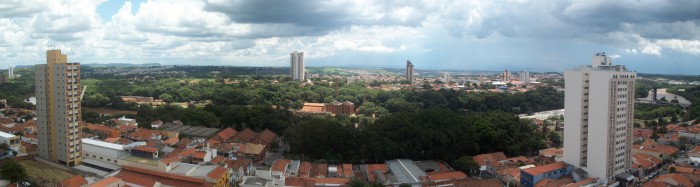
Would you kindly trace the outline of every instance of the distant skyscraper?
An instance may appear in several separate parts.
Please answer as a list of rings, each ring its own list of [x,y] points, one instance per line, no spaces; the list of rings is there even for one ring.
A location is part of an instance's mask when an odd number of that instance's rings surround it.
[[[304,61],[303,56],[304,58],[304,52],[299,52],[295,51],[290,54],[290,61],[291,65],[290,66],[290,77],[294,80],[298,80],[305,81],[306,78],[305,73],[305,68]]]
[[[564,162],[584,169],[590,177],[612,182],[615,175],[627,172],[631,164],[632,133],[634,112],[634,94],[636,73],[627,71],[625,66],[611,64],[611,58],[602,53],[597,53],[593,58],[591,66],[565,71],[565,112],[564,149]]]
[[[35,66],[35,91],[37,104],[36,109],[39,142],[38,143],[38,157],[67,166],[73,166],[78,165],[81,161],[81,130],[78,123],[81,119],[81,108],[80,63],[67,63],[67,55],[62,54],[60,50],[48,50],[46,53],[47,64],[39,64]]]
[[[520,81],[524,84],[529,84],[530,82],[530,76],[528,71],[523,71],[522,73],[521,71],[520,77]]]
[[[12,79],[13,77],[14,79],[14,68],[13,66],[9,66],[8,71],[8,78]]]
[[[504,71],[502,77],[503,75],[503,81],[505,82],[509,82],[510,80],[510,72],[507,70]]]
[[[448,72],[444,72],[443,77],[443,81],[444,79],[445,83],[449,83],[451,82],[451,78],[449,73]]]
[[[414,77],[413,79],[414,71],[414,66],[409,59],[408,61],[407,59],[406,68],[406,79],[411,83],[413,83]]]

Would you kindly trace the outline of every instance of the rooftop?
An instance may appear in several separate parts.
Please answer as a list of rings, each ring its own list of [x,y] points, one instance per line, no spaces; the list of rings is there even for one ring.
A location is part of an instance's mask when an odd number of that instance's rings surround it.
[[[549,172],[559,169],[566,168],[567,166],[567,164],[563,162],[557,162],[553,163],[537,167],[525,169],[523,170],[522,171],[530,174],[534,176]]]
[[[83,137],[82,142],[85,144],[87,144],[102,147],[117,150],[124,150],[123,145],[96,140],[84,138]]]

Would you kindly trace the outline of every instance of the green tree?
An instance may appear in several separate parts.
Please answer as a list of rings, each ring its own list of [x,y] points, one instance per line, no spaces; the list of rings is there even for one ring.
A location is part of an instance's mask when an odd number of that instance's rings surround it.
[[[0,176],[3,179],[11,181],[12,183],[20,181],[26,179],[27,177],[26,171],[24,167],[14,160],[12,159],[4,159],[1,164],[0,169]]]
[[[466,173],[471,173],[476,170],[479,166],[477,162],[474,161],[472,157],[468,156],[462,156],[460,157],[452,163],[452,167],[457,170]]]
[[[168,102],[173,102],[173,96],[167,93],[162,93],[164,94],[161,94],[157,97],[160,99],[164,101],[170,103]]]

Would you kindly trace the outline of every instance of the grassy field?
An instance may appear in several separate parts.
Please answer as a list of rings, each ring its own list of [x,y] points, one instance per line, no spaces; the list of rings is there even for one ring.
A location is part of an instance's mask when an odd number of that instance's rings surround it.
[[[25,169],[29,177],[35,179],[39,177],[45,180],[54,181],[61,181],[70,177],[74,176],[75,174],[42,163],[34,160],[23,160],[19,162]]]

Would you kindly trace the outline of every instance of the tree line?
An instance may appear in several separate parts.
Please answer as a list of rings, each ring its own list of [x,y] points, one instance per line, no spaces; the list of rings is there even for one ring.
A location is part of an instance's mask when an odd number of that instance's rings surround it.
[[[305,119],[287,129],[285,133],[285,138],[291,146],[290,154],[303,154],[306,159],[323,159],[330,162],[375,162],[389,159],[406,158],[419,160],[424,159],[435,159],[452,161],[462,156],[502,151],[510,156],[527,155],[535,155],[539,149],[546,148],[546,142],[542,133],[537,131],[532,124],[522,120],[512,113],[499,111],[479,112],[457,112],[446,109],[429,109],[410,113],[406,112],[390,114],[375,121],[372,125],[358,126],[351,124],[344,124],[331,118],[321,117]]]

